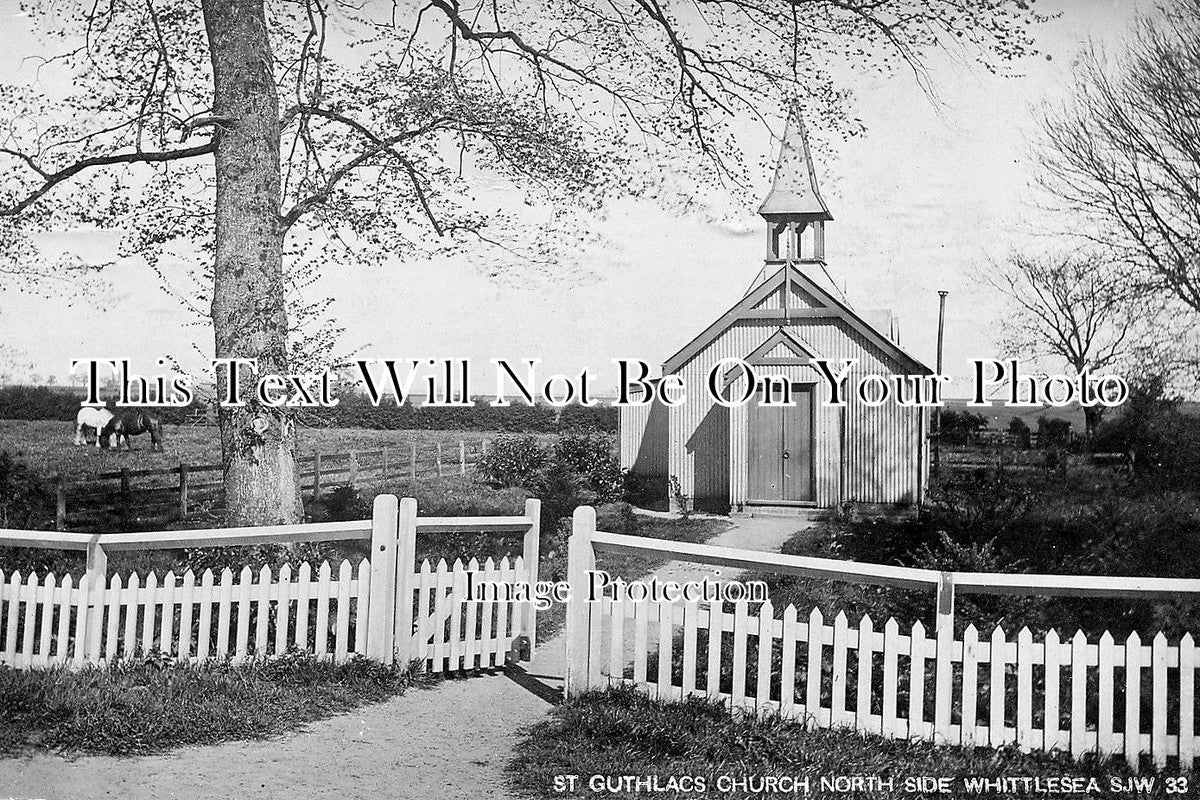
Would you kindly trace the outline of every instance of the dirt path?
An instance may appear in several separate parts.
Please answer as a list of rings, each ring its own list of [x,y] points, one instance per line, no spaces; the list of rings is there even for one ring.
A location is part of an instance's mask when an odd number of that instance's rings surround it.
[[[377,798],[396,800],[511,798],[503,779],[504,766],[512,756],[518,729],[542,719],[551,704],[504,675],[492,675],[445,683],[311,725],[304,730],[272,740],[187,748],[162,756],[126,758],[85,757],[72,761],[49,755],[0,761],[0,798],[66,800],[119,797],[123,800],[197,799],[260,800],[291,794],[303,800]],[[775,552],[793,534],[808,525],[803,519],[762,517],[738,520],[736,526],[714,538],[709,544]],[[541,644],[528,672],[547,685],[560,687],[564,660],[562,636]],[[662,579],[685,579],[706,573],[706,568],[672,561],[655,572]]]

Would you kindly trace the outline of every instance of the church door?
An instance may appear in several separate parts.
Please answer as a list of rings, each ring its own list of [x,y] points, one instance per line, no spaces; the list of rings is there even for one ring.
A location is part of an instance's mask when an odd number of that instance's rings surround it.
[[[758,395],[748,408],[748,498],[751,503],[808,502],[815,500],[813,444],[814,411],[812,385],[793,383],[791,405],[763,405],[764,391],[760,386]]]

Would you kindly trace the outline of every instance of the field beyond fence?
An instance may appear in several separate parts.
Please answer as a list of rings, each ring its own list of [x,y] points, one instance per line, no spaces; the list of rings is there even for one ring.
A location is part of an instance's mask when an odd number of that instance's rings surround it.
[[[185,519],[199,511],[211,512],[224,506],[223,467],[219,464],[191,464],[180,462],[176,467],[107,471],[77,481],[55,476],[55,528],[60,531],[105,523],[133,521],[159,523]],[[308,500],[318,500],[333,486],[382,487],[399,478],[411,480],[469,474],[487,449],[488,439],[444,444],[439,441],[426,444],[332,453],[314,452],[298,459],[302,489]]]

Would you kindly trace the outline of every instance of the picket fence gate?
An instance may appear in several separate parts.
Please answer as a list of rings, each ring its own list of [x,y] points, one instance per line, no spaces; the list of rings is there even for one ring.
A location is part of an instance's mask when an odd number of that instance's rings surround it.
[[[504,593],[477,603],[465,601],[469,581],[504,587],[537,580],[540,503],[530,499],[522,516],[472,517],[417,517],[416,500],[377,497],[371,521],[269,527],[97,535],[0,530],[0,545],[87,550],[88,569],[78,580],[72,575],[0,573],[0,664],[21,668],[110,663],[115,659],[149,655],[184,662],[272,657],[296,650],[339,662],[360,654],[388,663],[420,660],[428,671],[439,672],[502,667],[522,636],[532,650],[536,628],[535,608]],[[236,576],[232,570],[156,574],[106,575],[108,551],[355,539],[371,539],[371,555],[354,566],[348,561],[241,569]],[[459,532],[522,533],[522,555],[510,558],[414,564],[417,534]]]
[[[594,510],[577,510],[567,561],[572,601],[567,613],[567,694],[613,685],[630,685],[662,698],[706,697],[750,713],[777,714],[817,728],[846,727],[889,737],[967,746],[980,745],[1122,757],[1136,770],[1144,758],[1161,768],[1171,761],[1190,772],[1200,747],[1196,726],[1196,646],[1190,633],[1173,644],[1160,632],[1146,645],[1135,631],[1121,644],[1106,632],[1094,643],[1081,631],[1064,641],[1054,629],[1037,638],[1025,627],[1011,637],[1000,627],[983,637],[972,624],[956,639],[952,605],[953,591],[1155,597],[1200,592],[1200,580],[947,573],[657,541],[595,531]],[[597,551],[662,554],[693,562],[885,585],[938,589],[939,619],[931,636],[920,621],[904,632],[893,618],[880,627],[868,616],[852,624],[842,612],[828,622],[818,608],[804,615],[792,604],[779,612],[769,603],[612,599],[584,602]]]

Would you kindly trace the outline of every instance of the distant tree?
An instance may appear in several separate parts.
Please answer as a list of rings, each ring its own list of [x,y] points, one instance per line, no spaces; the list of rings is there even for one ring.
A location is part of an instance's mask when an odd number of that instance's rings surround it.
[[[1094,47],[1079,56],[1069,100],[1045,110],[1041,120],[1039,181],[1060,211],[1067,211],[1070,230],[1120,263],[1119,279],[1142,291],[1174,298],[1200,314],[1200,126],[1197,122],[1200,105],[1200,0],[1183,0],[1140,19],[1131,38],[1114,58]]]
[[[1086,372],[1097,373],[1120,363],[1130,354],[1140,324],[1148,320],[1137,308],[1138,300],[1108,278],[1099,259],[1079,254],[1032,256],[1014,253],[1003,263],[994,265],[984,273],[984,280],[1010,300],[1010,310],[1004,321],[1000,344],[1011,354],[1022,358],[1062,360],[1075,376]],[[1104,406],[1091,405],[1084,408],[1086,431],[1089,441],[1102,417]],[[1143,325],[1141,331],[1148,336],[1151,329]]]

